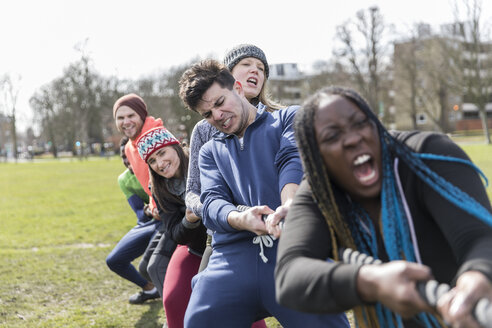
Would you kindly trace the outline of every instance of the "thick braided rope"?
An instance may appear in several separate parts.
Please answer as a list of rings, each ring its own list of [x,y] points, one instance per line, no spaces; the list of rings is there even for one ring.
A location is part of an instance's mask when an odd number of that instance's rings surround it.
[[[428,304],[435,308],[438,300],[441,296],[450,290],[449,284],[439,283],[435,280],[430,280],[428,281],[418,283],[417,288],[420,295]],[[373,264],[378,265],[383,263],[383,262],[368,255],[348,248],[344,249],[340,249],[340,258],[343,263],[354,264]],[[477,303],[473,311],[474,316],[482,327],[487,328],[492,328],[492,305],[487,298],[482,298]],[[426,319],[422,321],[430,324],[440,326],[444,323],[437,321],[437,320],[431,323],[432,318],[428,315]]]

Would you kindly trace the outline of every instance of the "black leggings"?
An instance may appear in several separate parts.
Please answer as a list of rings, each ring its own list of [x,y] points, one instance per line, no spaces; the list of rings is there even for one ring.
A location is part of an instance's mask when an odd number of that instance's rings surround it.
[[[158,232],[150,242],[139,264],[139,272],[152,282],[162,297],[163,285],[165,276],[170,259],[177,245],[166,232]]]

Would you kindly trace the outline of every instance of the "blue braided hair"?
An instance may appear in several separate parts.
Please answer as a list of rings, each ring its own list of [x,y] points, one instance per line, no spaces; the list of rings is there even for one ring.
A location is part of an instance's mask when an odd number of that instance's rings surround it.
[[[431,154],[418,154],[392,136],[382,124],[364,99],[355,90],[339,87],[329,87],[321,90],[308,99],[296,115],[295,129],[296,137],[306,176],[316,201],[327,222],[332,239],[333,257],[338,260],[337,244],[343,247],[354,247],[361,251],[379,259],[375,228],[368,214],[361,205],[354,202],[335,184],[331,182],[320,154],[313,127],[315,113],[322,99],[330,95],[339,95],[354,103],[376,125],[381,145],[382,167],[381,212],[381,233],[383,237],[385,250],[390,260],[404,260],[416,262],[416,254],[412,243],[410,229],[393,167],[394,158],[399,158],[423,181],[443,197],[456,206],[492,226],[492,216],[478,201],[431,170],[424,160],[450,161],[470,165],[484,176],[471,162],[463,159]],[[379,325],[390,327],[401,326],[402,322],[400,317],[382,305],[378,304],[371,309],[367,306],[363,306],[361,311],[355,311],[357,323],[372,325],[376,320]],[[426,327],[437,327],[441,326],[437,318],[429,314],[421,313],[418,318]]]

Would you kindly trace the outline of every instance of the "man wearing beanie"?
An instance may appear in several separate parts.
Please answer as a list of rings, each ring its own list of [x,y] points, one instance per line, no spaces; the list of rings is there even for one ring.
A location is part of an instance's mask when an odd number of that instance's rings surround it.
[[[118,130],[130,139],[125,148],[125,153],[134,171],[135,175],[148,195],[152,197],[149,188],[149,174],[147,165],[140,157],[135,143],[142,134],[154,127],[163,126],[161,118],[156,119],[152,116],[148,116],[147,107],[142,98],[135,94],[131,93],[121,97],[115,103],[113,107],[113,115]]]
[[[279,222],[283,217],[282,212],[292,199],[303,176],[303,170],[293,134],[293,121],[298,106],[292,106],[268,113],[263,106],[257,108],[247,100],[242,84],[232,76],[227,67],[213,60],[207,60],[196,64],[183,73],[180,82],[180,97],[188,108],[197,112],[219,131],[200,149],[199,164],[201,186],[202,218],[204,225],[213,232],[212,245],[213,251],[206,269],[194,277],[192,283],[193,290],[185,316],[185,327],[250,327],[252,322],[272,315],[285,327],[350,327],[345,314],[315,315],[294,311],[278,304],[275,299],[274,273],[279,232]],[[238,205],[245,205],[251,208],[241,212]],[[266,213],[268,220],[261,219]]]
[[[143,99],[137,95],[132,93],[123,96],[116,101],[113,107],[113,115],[118,130],[130,139],[126,145],[124,150],[127,158],[131,165],[135,175],[143,188],[152,201],[149,204],[155,219],[159,219],[156,206],[149,188],[149,174],[148,165],[141,158],[138,151],[137,140],[144,134],[151,129],[164,126],[162,120],[148,115],[147,107]],[[164,276],[170,258],[175,248],[175,243],[170,240],[170,245],[163,245],[166,249],[158,249],[159,240],[165,235],[162,232],[162,223],[155,226],[158,230],[149,244],[139,265],[139,272],[145,276],[147,272],[153,282],[148,282],[145,286],[141,286],[143,290],[141,292],[131,296],[129,301],[133,304],[140,304],[149,299],[162,297],[162,292]]]

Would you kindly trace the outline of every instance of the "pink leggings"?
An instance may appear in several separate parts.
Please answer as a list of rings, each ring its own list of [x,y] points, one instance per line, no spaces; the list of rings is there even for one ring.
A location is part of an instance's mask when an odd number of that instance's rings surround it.
[[[164,282],[163,293],[163,304],[165,311],[167,323],[169,328],[183,328],[184,316],[190,297],[192,291],[191,286],[191,281],[194,275],[197,274],[201,261],[200,257],[188,252],[188,247],[184,245],[178,245],[172,256],[168,266]],[[267,327],[263,319],[252,324],[251,328],[265,328]]]
[[[264,320],[259,320],[261,321],[257,321],[252,324],[251,328],[267,328],[266,324]]]
[[[191,279],[198,271],[201,260],[199,256],[192,254],[188,252],[188,247],[184,245],[178,245],[172,256],[168,266],[164,281],[163,292],[163,304],[165,311],[167,323],[169,328],[182,328],[184,320],[185,313],[191,293]]]

